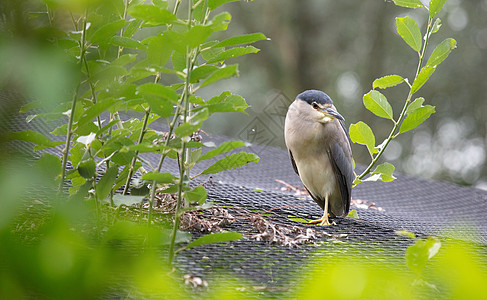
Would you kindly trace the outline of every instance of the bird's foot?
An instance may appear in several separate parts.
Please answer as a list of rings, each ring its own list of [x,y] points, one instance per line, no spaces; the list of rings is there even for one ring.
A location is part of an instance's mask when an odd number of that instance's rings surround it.
[[[334,222],[329,223],[328,215],[325,215],[321,218],[316,220],[312,220],[308,222],[311,224],[314,224],[319,223],[320,226],[325,226],[336,225],[336,223]]]

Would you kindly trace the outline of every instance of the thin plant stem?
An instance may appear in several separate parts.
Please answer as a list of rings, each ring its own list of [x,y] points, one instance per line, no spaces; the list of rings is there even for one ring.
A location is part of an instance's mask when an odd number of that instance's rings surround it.
[[[84,57],[83,62],[85,66],[87,77],[87,81],[89,85],[91,94],[92,96],[92,100],[93,104],[95,104],[97,103],[97,99],[94,85],[90,78],[91,78],[89,69],[86,57]],[[98,114],[97,119],[97,123],[100,130],[102,127],[100,116]]]
[[[169,128],[167,137],[165,143],[165,147],[168,146],[175,127],[180,114],[180,109],[182,102],[184,98],[184,94],[182,94],[176,106],[174,115],[172,120],[169,124]],[[149,200],[149,204],[148,225],[150,226],[152,222],[153,205],[155,197],[156,191],[157,181],[153,179],[151,190],[151,194]],[[160,172],[164,161],[167,154],[165,151],[161,156],[157,168],[156,172]],[[173,10],[173,14],[176,15],[182,0],[177,0]],[[172,28],[172,25],[168,25],[168,29]]]
[[[135,154],[132,160],[130,165],[129,174],[128,174],[123,192],[123,196],[127,194],[130,183],[130,181],[133,175],[135,166],[137,159],[137,155],[140,153],[137,151],[135,151]],[[144,136],[147,129],[148,121],[150,117],[151,110],[149,106],[146,110],[145,117],[144,115],[143,125],[139,136],[138,143],[140,145],[143,141]],[[157,73],[156,77],[154,81],[156,83],[158,83],[160,78],[160,73]]]
[[[187,140],[183,138],[182,143],[181,156],[179,166],[179,170],[178,195],[175,212],[175,217],[173,229],[169,251],[168,263],[171,265],[174,257],[174,251],[175,241],[177,233],[179,226],[181,214],[180,210],[183,200],[183,189],[186,171],[186,166],[185,162],[186,158],[186,144]],[[188,45],[186,53],[186,63],[187,71],[185,81],[183,96],[183,121],[186,122],[188,117],[189,109],[189,98],[191,90],[191,86],[190,80],[192,68],[192,64],[194,61],[192,57],[192,52]],[[193,6],[191,5],[191,1],[188,1],[188,31],[191,27],[192,21],[192,14]]]
[[[397,136],[396,131],[403,120],[406,114],[406,112],[411,102],[412,95],[411,90],[411,86],[406,100],[402,110],[399,116],[397,121],[394,121],[394,125],[388,136],[384,142],[381,148],[368,166],[360,175],[356,176],[356,179],[361,180],[370,173],[372,169],[377,163],[379,159],[390,142],[393,139]],[[423,63],[424,55],[430,36],[431,29],[432,23],[432,18],[429,18],[425,37],[425,41],[421,50],[421,52],[418,52],[419,58],[418,67],[417,65],[416,73],[414,78],[416,79],[421,70],[422,65]]]
[[[127,194],[130,183],[130,181],[133,175],[137,159],[138,151],[136,151],[133,158],[132,159],[126,181],[125,186],[123,192],[124,195]],[[137,143],[140,144],[142,143],[147,125],[148,124],[148,120],[150,116],[150,108],[147,108],[145,114],[142,127],[141,130]]]
[[[170,124],[169,125],[168,136],[165,142],[165,147],[167,147],[168,146],[176,124],[178,119],[180,115],[180,108],[182,101],[183,103],[184,95],[182,95],[176,107],[176,109],[172,120]],[[149,200],[149,205],[148,224],[150,225],[152,221],[153,204],[155,198],[157,181],[153,180],[152,184],[151,193]],[[164,161],[167,156],[167,153],[163,153],[158,163],[157,167],[156,172],[160,172],[161,169]]]
[[[128,7],[131,1],[129,0],[125,0],[124,11],[122,17],[123,20],[126,20],[127,16]],[[125,47],[119,46],[118,49],[117,58],[119,58],[120,57],[122,52],[124,48]],[[123,36],[125,29],[125,27],[120,30],[120,36]]]
[[[59,192],[62,192],[64,185],[66,174],[66,169],[68,156],[71,140],[73,133],[72,129],[74,121],[74,116],[78,97],[78,93],[80,88],[81,82],[79,82],[73,94],[71,109],[69,116],[67,132],[65,146],[62,152],[62,169],[61,180],[59,186]],[[83,19],[83,23],[82,34],[80,42],[79,41],[80,47],[80,58],[79,60],[80,68],[85,58],[86,50],[85,46],[86,42],[86,29],[87,17],[87,13],[85,10],[85,14]]]

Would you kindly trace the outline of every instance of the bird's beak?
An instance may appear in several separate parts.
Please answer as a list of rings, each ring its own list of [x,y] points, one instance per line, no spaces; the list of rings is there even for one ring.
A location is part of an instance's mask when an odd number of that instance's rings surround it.
[[[327,108],[323,110],[323,112],[325,115],[330,117],[333,118],[344,121],[344,118],[336,111],[331,108]]]

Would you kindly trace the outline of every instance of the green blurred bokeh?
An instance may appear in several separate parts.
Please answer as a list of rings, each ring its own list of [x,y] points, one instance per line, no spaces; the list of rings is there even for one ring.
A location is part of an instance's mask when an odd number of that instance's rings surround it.
[[[56,179],[59,170],[45,167],[52,166],[48,155],[37,161],[11,151],[3,130],[0,134],[0,153],[9,153],[0,157],[0,299],[44,298],[48,299],[151,298],[187,299],[191,291],[183,287],[182,277],[165,264],[162,254],[166,231],[146,225],[99,215],[90,205],[58,195]],[[272,39],[259,44],[261,52],[240,62],[241,77],[221,84],[247,98],[254,110],[248,118],[223,117],[207,127],[215,132],[236,136],[252,117],[269,118],[261,113],[280,91],[288,101],[303,89],[316,88],[327,91],[350,123],[363,118],[373,124],[380,136],[386,130],[381,120],[376,120],[362,107],[361,98],[375,77],[393,73],[412,72],[416,58],[394,33],[393,18],[407,12],[382,1],[257,1],[236,3],[228,6],[234,18],[233,33],[263,32]],[[465,2],[450,0],[441,16],[445,24],[437,39],[453,36],[460,46],[440,68],[422,94],[432,104],[437,106],[438,113],[423,127],[397,141],[386,156],[403,171],[427,177],[432,176],[468,184],[481,184],[486,175],[482,165],[485,158],[485,89],[484,82],[487,41],[487,1]],[[417,299],[425,288],[426,294],[451,299],[476,299],[485,295],[486,273],[483,254],[464,243],[449,243],[443,247],[426,269],[421,278],[404,266],[391,268],[386,257],[373,263],[359,253],[338,260],[318,254],[300,273],[306,275],[297,287],[287,294],[290,298],[377,299]],[[0,4],[0,86],[1,92],[11,91],[18,99],[0,103],[0,117],[4,129],[26,99],[37,99],[47,111],[70,99],[80,77],[76,63],[52,42],[59,30],[68,30],[69,16],[59,15],[53,24],[43,12],[46,7],[39,1],[3,0]],[[207,296],[214,299],[239,299],[245,297],[241,281],[233,281],[231,285],[216,284]],[[49,1],[67,6],[77,12],[97,1]],[[400,89],[388,95],[395,108],[401,104],[404,91]],[[424,12],[411,11],[416,19],[424,22]],[[361,152],[357,147],[356,158],[360,162]],[[278,138],[270,144],[278,145],[283,142]],[[201,92],[215,94],[215,90]]]

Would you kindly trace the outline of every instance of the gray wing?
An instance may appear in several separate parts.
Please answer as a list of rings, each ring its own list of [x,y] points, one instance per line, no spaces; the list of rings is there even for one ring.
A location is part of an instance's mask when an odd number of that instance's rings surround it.
[[[330,160],[332,164],[337,182],[339,187],[343,205],[345,209],[345,213],[348,213],[350,206],[352,184],[353,184],[354,177],[351,152],[349,145],[338,143],[336,143],[330,147]],[[348,133],[345,129],[344,121],[340,121],[340,124],[346,134],[348,139]]]
[[[299,173],[294,159],[291,151],[289,150],[290,159],[294,170],[299,177]]]
[[[347,137],[349,144],[351,144],[351,142],[349,134],[347,128],[346,130],[345,122],[342,120],[338,120],[340,124],[341,127],[345,133]]]

